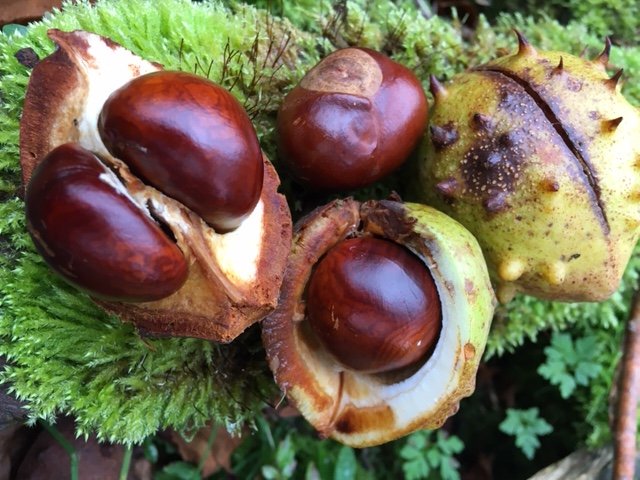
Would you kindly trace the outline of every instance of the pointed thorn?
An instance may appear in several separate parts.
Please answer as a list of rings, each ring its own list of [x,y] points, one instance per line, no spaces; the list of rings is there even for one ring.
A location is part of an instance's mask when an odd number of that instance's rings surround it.
[[[434,75],[430,75],[429,79],[430,81],[430,90],[433,96],[436,101],[440,98],[444,98],[447,94],[447,92],[443,85],[440,83]]]
[[[542,181],[540,185],[542,190],[543,191],[553,193],[558,192],[560,189],[560,185],[559,183],[556,179],[552,178],[547,178],[543,180]]]
[[[459,137],[457,129],[453,125],[451,122],[443,126],[432,125],[428,128],[430,128],[431,139],[433,143],[436,150],[439,150],[452,144],[456,142]]]
[[[594,63],[600,64],[605,68],[608,66],[609,58],[612,44],[610,39],[607,35],[605,38],[605,46],[602,52],[594,59]]]
[[[605,132],[613,132],[619,125],[622,122],[623,118],[622,116],[609,120],[604,120],[602,123],[602,130]]]
[[[516,285],[512,283],[500,283],[497,287],[496,294],[498,301],[502,304],[506,304],[510,302],[515,296],[518,292]]]
[[[622,75],[624,69],[621,68],[621,69],[616,72],[610,79],[605,80],[605,84],[609,89],[614,90],[615,90]]]
[[[493,214],[499,213],[506,210],[510,208],[510,206],[507,202],[507,196],[506,192],[500,192],[485,199],[483,203],[483,207],[488,213]]]
[[[531,45],[526,37],[518,30],[514,28],[514,31],[518,39],[519,48],[518,51],[518,55],[532,55],[536,53],[535,48]]]
[[[558,65],[553,69],[552,73],[555,75],[562,74],[564,70],[563,58],[561,55]]]
[[[443,197],[448,198],[454,198],[458,192],[459,188],[459,184],[456,178],[450,177],[436,184],[436,188]]]
[[[547,264],[545,270],[543,274],[547,281],[552,285],[560,285],[565,282],[566,274],[566,267],[564,263],[560,261],[558,261]]]
[[[495,125],[493,119],[488,115],[480,113],[475,113],[472,117],[471,121],[471,125],[474,130],[480,132],[488,133],[492,133],[495,129]]]
[[[498,275],[500,279],[506,282],[513,282],[519,279],[523,274],[526,268],[526,265],[521,259],[513,258],[514,259],[504,260],[498,265]]]

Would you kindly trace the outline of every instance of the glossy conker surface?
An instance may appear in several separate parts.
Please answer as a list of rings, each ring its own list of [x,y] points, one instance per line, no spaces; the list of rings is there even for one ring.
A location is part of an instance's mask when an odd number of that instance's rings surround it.
[[[166,236],[158,225],[148,216],[114,183],[117,179],[94,154],[75,144],[68,143],[55,148],[42,161],[34,171],[26,190],[26,213],[29,231],[38,250],[50,266],[71,283],[95,296],[108,300],[140,302],[161,299],[178,290],[186,280],[188,268],[187,262],[180,249]]]
[[[417,145],[426,125],[427,117],[427,102],[420,82],[410,70],[380,53],[365,48],[346,48],[332,53],[315,66],[285,98],[278,114],[277,124],[279,155],[289,167],[295,178],[305,184],[318,189],[339,190],[361,187],[379,180],[401,165]]]
[[[252,211],[258,202],[263,182],[263,161],[260,146],[253,126],[244,109],[228,91],[204,78],[184,72],[160,71],[137,77],[116,91],[107,99],[99,116],[98,127],[102,140],[111,154],[127,163],[134,173],[149,184],[193,210],[217,231],[224,232],[236,229]]]
[[[440,303],[434,282],[426,265],[407,249],[391,241],[370,237],[362,237],[344,240],[329,250],[316,266],[309,281],[306,301],[307,317],[313,330],[324,346],[342,364],[354,370],[371,373],[381,373],[409,366],[423,358],[432,349],[441,329]]]

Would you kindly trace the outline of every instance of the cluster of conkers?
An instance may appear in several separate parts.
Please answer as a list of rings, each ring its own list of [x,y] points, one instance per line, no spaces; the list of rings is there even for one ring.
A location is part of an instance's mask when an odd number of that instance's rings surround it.
[[[197,336],[228,342],[252,323],[262,319],[264,348],[279,387],[321,434],[358,447],[383,443],[420,428],[438,428],[472,390],[495,306],[490,274],[500,285],[501,298],[516,290],[556,299],[599,299],[612,293],[639,233],[636,204],[640,148],[628,141],[640,126],[638,112],[624,101],[613,80],[603,79],[609,48],[592,64],[566,54],[536,52],[520,35],[520,52],[461,74],[446,89],[432,78],[431,88],[435,101],[420,163],[420,196],[452,216],[424,205],[392,199],[380,201],[335,200],[300,219],[293,231],[284,199],[277,192],[278,176],[261,151],[251,122],[230,94],[207,80],[179,72],[164,72],[104,38],[84,32],[49,32],[61,48],[37,66],[28,88],[22,124],[21,151],[30,232],[44,259],[73,284],[87,290],[101,305],[151,333]],[[277,119],[279,155],[296,180],[310,188],[335,191],[360,187],[376,181],[398,168],[420,143],[427,124],[427,103],[420,82],[409,69],[370,49],[348,48],[332,53],[311,70],[285,98]],[[58,96],[51,96],[51,81],[57,81]],[[593,102],[575,101],[587,91]],[[622,179],[615,177],[621,168],[629,173]],[[572,241],[568,228],[581,238]]]

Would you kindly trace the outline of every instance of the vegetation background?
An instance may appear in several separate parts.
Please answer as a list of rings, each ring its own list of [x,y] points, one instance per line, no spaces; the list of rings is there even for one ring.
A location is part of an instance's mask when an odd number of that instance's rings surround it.
[[[6,361],[0,379],[25,404],[29,423],[49,426],[62,414],[75,417],[77,433],[136,447],[153,465],[156,478],[200,478],[203,462],[185,462],[164,432],[170,428],[191,435],[210,421],[244,435],[230,457],[229,470],[213,473],[210,478],[380,478],[441,479],[524,478],[581,447],[596,448],[610,443],[610,401],[630,299],[638,283],[639,253],[634,254],[620,289],[609,301],[598,304],[559,304],[521,296],[498,310],[474,395],[463,402],[459,413],[437,432],[424,431],[380,447],[356,450],[319,438],[299,416],[284,417],[274,407],[280,398],[266,367],[257,326],[229,347],[191,339],[140,339],[135,330],[98,310],[90,301],[53,276],[35,254],[24,227],[17,156],[19,115],[30,68],[20,63],[14,54],[22,48],[32,48],[41,58],[53,50],[46,36],[47,28],[82,28],[106,35],[144,57],[171,67],[197,72],[225,85],[243,102],[253,118],[264,148],[278,167],[273,128],[276,111],[283,96],[313,64],[333,49],[354,44],[378,49],[413,69],[427,86],[430,73],[445,81],[469,67],[515,50],[514,27],[522,31],[537,48],[595,55],[603,49],[605,35],[614,42],[611,66],[625,69],[624,93],[632,104],[640,105],[640,4],[634,0],[471,1],[341,0],[191,2],[187,0],[101,0],[94,7],[88,2],[67,3],[41,22],[28,26],[6,25],[0,35],[0,350]],[[293,183],[282,170],[283,187],[295,217],[330,198],[310,195]],[[411,173],[411,165],[374,187],[347,193],[362,198],[383,198],[394,189],[407,197],[406,180]]]

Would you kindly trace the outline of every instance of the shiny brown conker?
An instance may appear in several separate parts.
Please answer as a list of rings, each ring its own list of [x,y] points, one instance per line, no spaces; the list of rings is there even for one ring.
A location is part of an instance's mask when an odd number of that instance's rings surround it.
[[[315,66],[285,98],[278,113],[277,124],[278,153],[297,180],[316,189],[339,190],[362,187],[383,178],[401,165],[417,145],[426,126],[428,105],[420,81],[409,69],[378,52],[363,48],[346,48],[332,53]]]
[[[105,167],[95,155],[77,144],[67,143],[52,150],[35,169],[26,190],[25,200],[28,229],[38,250],[49,265],[69,282],[99,298],[118,301],[138,302],[157,300],[168,296],[178,290],[187,279],[188,265],[183,253],[152,219],[116,183],[118,178]]]
[[[307,317],[314,332],[329,352],[343,365],[357,371],[372,373],[381,373],[409,366],[425,357],[434,345],[441,329],[440,303],[434,281],[426,265],[406,248],[391,241],[372,237],[359,237],[342,241],[328,251],[316,266],[310,277],[306,299]]]
[[[170,71],[160,71],[137,77],[111,94],[105,103],[99,117],[98,126],[102,140],[111,154],[127,163],[134,173],[146,182],[191,209],[220,233],[236,229],[252,211],[259,200],[263,181],[263,163],[261,149],[252,123],[242,106],[227,90],[204,78],[189,73]]]

